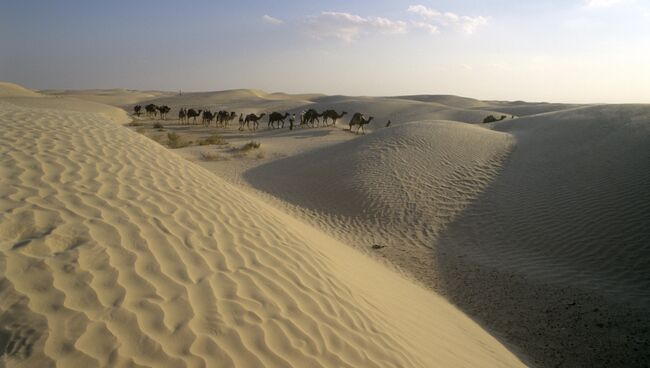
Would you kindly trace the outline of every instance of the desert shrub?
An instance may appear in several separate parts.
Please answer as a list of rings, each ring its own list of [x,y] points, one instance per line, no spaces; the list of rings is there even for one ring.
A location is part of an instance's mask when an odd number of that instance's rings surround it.
[[[154,129],[162,129],[165,127],[160,123],[155,123],[153,126]]]
[[[483,119],[483,123],[490,123],[498,121],[493,115],[489,115]]]
[[[246,152],[251,150],[258,149],[261,145],[261,143],[256,141],[251,141],[247,143],[240,148],[239,151],[244,152]]]
[[[133,127],[138,127],[144,125],[144,124],[140,122],[133,120],[135,121],[129,122],[131,123],[126,124],[126,126]]]
[[[198,145],[224,145],[228,143],[222,138],[222,137],[217,134],[214,134],[209,137],[204,139],[201,139],[197,141]]]
[[[504,120],[508,117],[505,115],[501,115],[500,119],[498,120]]]
[[[223,155],[215,153],[207,152],[201,152],[200,155],[202,160],[205,161],[221,161],[229,159]]]
[[[172,132],[167,134],[168,142],[168,146],[171,148],[180,148],[188,146],[191,142],[187,142],[179,135],[176,133]]]

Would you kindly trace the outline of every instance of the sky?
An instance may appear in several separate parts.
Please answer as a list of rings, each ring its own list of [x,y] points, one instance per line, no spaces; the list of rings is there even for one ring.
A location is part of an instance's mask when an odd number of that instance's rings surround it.
[[[175,1],[160,0],[114,1],[60,0],[0,0],[0,79],[35,89],[127,88],[144,90],[201,91],[248,88],[295,93],[311,92],[351,95],[453,94],[483,99],[571,102],[650,103],[650,0],[567,0],[523,1],[507,0],[315,1],[307,0],[245,1],[209,0]]]

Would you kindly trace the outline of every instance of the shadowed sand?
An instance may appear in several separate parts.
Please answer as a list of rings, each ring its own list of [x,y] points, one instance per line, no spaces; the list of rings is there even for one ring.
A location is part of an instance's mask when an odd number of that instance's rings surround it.
[[[0,98],[0,144],[2,184],[0,190],[0,342],[4,347],[3,363],[9,366],[132,366],[285,367],[432,367],[523,366],[521,362],[483,329],[443,299],[314,228],[278,210],[146,138],[116,123],[125,121],[122,110],[62,97],[23,97]]]

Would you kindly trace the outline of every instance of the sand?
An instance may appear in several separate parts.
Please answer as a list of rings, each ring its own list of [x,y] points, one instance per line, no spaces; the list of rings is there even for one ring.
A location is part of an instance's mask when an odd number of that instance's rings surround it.
[[[370,112],[382,118],[397,117],[387,130],[380,124],[371,125],[367,136],[346,136],[339,128],[223,134],[237,145],[253,138],[260,141],[266,157],[201,163],[194,148],[184,149],[180,154],[255,195],[348,244],[389,263],[417,281],[442,294],[509,343],[522,359],[539,366],[644,366],[650,362],[650,320],[648,316],[648,219],[650,200],[645,189],[650,183],[647,173],[650,109],[642,105],[584,105],[483,101],[447,96],[402,96],[387,98],[332,96],[315,98],[306,106],[348,108]],[[519,116],[495,124],[471,124],[486,113],[507,114],[514,112]],[[456,121],[441,121],[451,110],[458,116]],[[372,243],[386,248],[371,250]],[[255,108],[257,101],[249,101],[249,108]]]
[[[123,175],[99,180],[116,189],[101,195],[102,201],[118,209],[109,226],[121,229],[125,207],[138,213],[126,216],[141,245],[132,250],[128,235],[116,241],[132,255],[117,268],[143,276],[143,263],[192,292],[203,274],[215,298],[186,297],[152,281],[153,293],[165,300],[172,294],[186,303],[182,308],[197,317],[182,318],[158,301],[162,313],[135,306],[133,294],[118,307],[152,323],[162,318],[167,329],[169,319],[219,348],[234,366],[247,366],[255,356],[255,365],[332,366],[446,366],[634,367],[650,365],[649,278],[650,210],[648,161],[650,107],[643,105],[579,105],[476,100],[447,94],[385,97],[295,95],[248,90],[157,95],[136,103],[157,103],[177,107],[224,109],[247,113],[332,108],[350,113],[335,127],[288,130],[266,130],[266,118],[257,132],[181,126],[169,119],[162,134],[149,127],[143,136],[116,126],[106,137],[76,129],[88,156],[73,156],[74,172],[98,162]],[[65,115],[60,122],[74,121],[70,113],[102,120],[92,131],[101,135],[99,128],[127,120],[122,110],[83,103],[77,99],[109,102],[130,111],[136,91],[61,91],[63,111],[52,97],[7,97],[2,100],[12,104],[11,121],[34,121],[44,111]],[[195,346],[184,350],[159,331],[140,321],[139,332],[156,342],[165,353],[164,363],[213,362]],[[229,146],[196,146],[168,151],[144,137],[175,132],[193,140],[219,133]],[[216,306],[225,328],[237,335],[248,353],[197,327],[210,313],[205,305]],[[26,307],[4,315],[31,321],[30,331],[49,331],[46,313]],[[376,117],[363,136],[344,131],[350,114],[358,111]],[[119,345],[122,338],[113,332],[112,353],[120,364],[139,355]],[[225,294],[235,305],[225,315],[256,315],[259,319],[226,320],[220,296]],[[252,139],[261,143],[260,149],[243,156],[231,153]],[[318,352],[285,341],[301,340],[285,331],[299,331]],[[158,247],[159,240],[175,252],[173,267]],[[488,114],[508,117],[500,123],[478,124]],[[280,305],[282,320],[269,315],[268,305]],[[116,277],[125,294],[143,287],[131,285]],[[276,338],[268,321],[278,324],[287,338]],[[245,278],[231,265],[233,257],[246,267]],[[19,300],[30,293],[23,288],[7,300]],[[69,190],[88,194],[91,183]],[[295,318],[296,311],[309,317],[311,324]],[[22,174],[20,180],[35,180],[36,174]],[[94,293],[108,292],[88,281]],[[75,221],[89,227],[91,216]],[[193,259],[208,259],[208,270]],[[215,154],[216,160],[201,159],[203,153]],[[81,252],[101,244],[64,251]],[[46,172],[59,172],[67,166],[58,165]],[[273,271],[286,276],[279,285]],[[41,165],[48,160],[27,154]],[[268,353],[283,360],[264,360]],[[290,285],[302,285],[298,296]],[[20,228],[18,220],[5,228]],[[286,346],[299,346],[300,355]],[[186,272],[188,280],[173,273]],[[264,344],[254,338],[264,335]]]
[[[253,194],[236,187],[126,127],[120,110],[64,97],[13,97],[0,99],[1,144],[0,229],[0,340],[5,352],[1,361],[8,366],[99,366],[320,367],[430,367],[523,366],[522,362],[484,329],[445,300],[321,231],[271,206]]]

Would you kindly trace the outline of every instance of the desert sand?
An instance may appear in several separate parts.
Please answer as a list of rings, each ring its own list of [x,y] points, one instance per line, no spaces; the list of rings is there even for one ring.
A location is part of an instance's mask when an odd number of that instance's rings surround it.
[[[308,107],[360,111],[376,117],[367,135],[357,136],[344,131],[345,118],[336,129],[262,130],[255,133],[226,131],[220,133],[236,147],[252,139],[262,142],[261,156],[241,160],[224,155],[215,161],[200,159],[204,151],[224,152],[221,148],[189,147],[174,152],[336,238],[376,258],[444,296],[499,337],[528,364],[553,367],[642,366],[650,362],[650,321],[646,312],[648,305],[648,198],[647,153],[649,108],[642,105],[588,105],[487,101],[444,95],[380,97],[313,96],[306,105],[289,110],[297,113]],[[237,102],[239,108],[260,112],[279,102],[260,100],[258,91],[254,100]],[[486,114],[507,115],[506,120],[490,124],[477,124]],[[389,118],[394,124],[389,128],[382,127]],[[287,107],[297,99],[287,96]],[[373,243],[385,248],[371,251]],[[217,106],[230,106],[227,99]],[[204,137],[212,130],[199,130]]]
[[[256,90],[185,93],[122,90],[32,91],[3,82],[0,86],[0,119],[3,129],[0,240],[2,285],[0,343],[6,347],[2,362],[8,366],[148,366],[499,367],[503,366],[578,367],[644,366],[650,363],[650,279],[650,200],[647,189],[650,185],[650,107],[642,105],[578,105],[478,100],[446,95],[375,97],[272,93]],[[257,132],[179,125],[175,117],[179,107],[222,109],[239,113],[336,109],[349,112],[335,127],[266,130],[266,118]],[[127,127],[133,105],[151,103],[173,107],[168,120],[135,118],[138,126]],[[192,142],[218,133],[224,144],[167,149],[163,142],[171,131]],[[363,136],[344,130],[351,114],[358,111],[376,117]],[[237,148],[253,140],[262,144],[254,153],[238,153]],[[505,121],[480,125],[486,115],[505,116]],[[153,122],[164,124],[164,129],[152,129]]]
[[[129,120],[123,110],[70,97],[38,95],[3,83],[0,111],[2,130],[0,253],[1,293],[0,342],[4,349],[3,366],[80,366],[339,367],[432,367],[523,366],[523,362],[487,331],[441,297],[318,229],[272,206],[252,193],[230,184],[209,171],[122,125]]]

